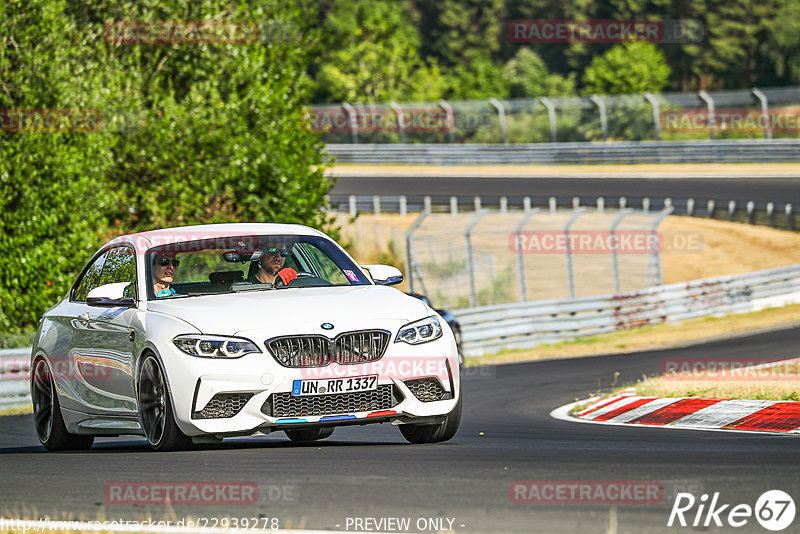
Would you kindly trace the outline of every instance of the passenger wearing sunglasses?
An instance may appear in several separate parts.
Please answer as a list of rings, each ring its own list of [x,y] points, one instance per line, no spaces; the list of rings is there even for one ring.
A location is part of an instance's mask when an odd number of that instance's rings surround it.
[[[280,278],[284,285],[288,285],[290,281],[297,277],[297,271],[291,267],[284,268],[285,259],[289,253],[288,246],[284,243],[268,244],[262,248],[263,254],[259,262],[259,269],[248,280],[253,283],[275,284],[277,278]]]
[[[158,298],[167,296],[176,295],[177,293],[171,286],[173,281],[176,269],[181,262],[173,256],[162,254],[158,254],[154,256],[152,271],[155,295]]]

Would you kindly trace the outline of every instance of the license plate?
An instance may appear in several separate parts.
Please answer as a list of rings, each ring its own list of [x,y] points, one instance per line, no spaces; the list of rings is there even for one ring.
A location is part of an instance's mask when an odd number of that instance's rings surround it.
[[[337,394],[364,391],[371,391],[377,389],[377,375],[369,375],[345,378],[325,379],[293,380],[292,396],[326,395],[331,394]]]

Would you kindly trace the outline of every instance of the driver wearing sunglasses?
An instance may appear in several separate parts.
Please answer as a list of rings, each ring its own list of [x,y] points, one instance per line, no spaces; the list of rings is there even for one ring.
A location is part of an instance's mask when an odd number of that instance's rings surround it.
[[[181,262],[173,256],[165,254],[158,254],[154,256],[152,270],[155,295],[158,298],[167,296],[176,295],[177,293],[171,286],[174,278],[175,272]]]
[[[286,243],[280,242],[268,243],[262,247],[263,254],[258,263],[259,268],[248,280],[253,283],[271,284],[274,286],[277,278],[280,278],[284,285],[288,285],[290,281],[297,277],[297,271],[289,267],[284,268],[285,259],[290,253],[289,247]]]

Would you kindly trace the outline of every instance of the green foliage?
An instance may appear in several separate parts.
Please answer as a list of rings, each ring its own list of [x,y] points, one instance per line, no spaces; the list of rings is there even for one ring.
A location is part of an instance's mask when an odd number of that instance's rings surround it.
[[[664,56],[653,43],[636,42],[616,45],[601,56],[594,59],[583,75],[584,94],[629,94],[649,92],[659,92],[666,86],[670,73],[670,69],[665,60]]]
[[[0,256],[0,330],[30,328],[46,308],[62,297],[92,252],[112,235],[164,226],[237,221],[298,222],[322,227],[324,196],[331,185],[323,173],[319,135],[302,128],[304,107],[310,99],[307,67],[316,52],[315,6],[302,0],[235,3],[219,0],[126,0],[111,4],[58,0],[0,3],[0,109],[98,109],[104,118],[100,129],[88,132],[0,132]],[[207,19],[258,22],[258,38],[251,43],[157,44],[122,44],[104,40],[103,23],[122,20],[171,21]]]
[[[503,72],[503,78],[509,86],[509,97],[514,98],[550,96],[570,96],[575,94],[575,86],[574,73],[565,77],[555,73],[550,73],[545,63],[537,53],[528,48],[520,48],[513,58],[505,66]]]

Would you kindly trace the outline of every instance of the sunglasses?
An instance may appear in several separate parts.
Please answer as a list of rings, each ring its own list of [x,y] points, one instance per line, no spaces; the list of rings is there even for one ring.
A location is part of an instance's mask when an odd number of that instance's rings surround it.
[[[180,261],[177,259],[163,258],[162,257],[158,263],[162,266],[167,267],[170,263],[174,266],[172,267],[177,267],[180,265]]]
[[[279,256],[284,257],[288,256],[289,252],[289,250],[274,248],[275,247],[266,249],[266,253],[269,255],[281,255]]]

